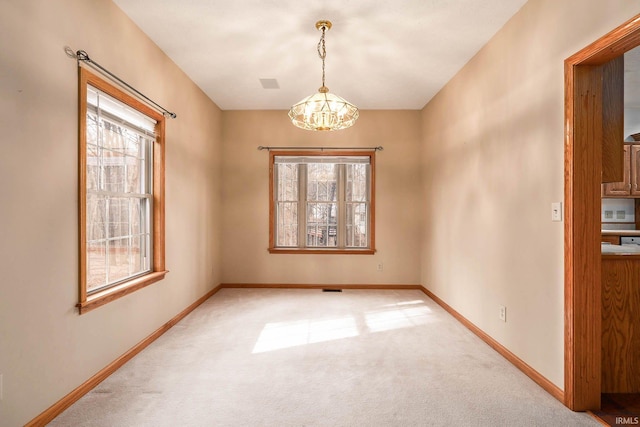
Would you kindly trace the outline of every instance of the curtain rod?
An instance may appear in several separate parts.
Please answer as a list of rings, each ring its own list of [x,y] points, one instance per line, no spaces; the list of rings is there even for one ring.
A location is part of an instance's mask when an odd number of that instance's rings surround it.
[[[162,112],[165,117],[176,118],[177,116],[175,113],[171,112],[158,104],[124,81],[90,58],[86,51],[82,50],[79,50],[75,52],[69,47],[65,46],[64,50],[68,56],[77,60],[78,66],[80,66],[80,62],[84,62],[100,70],[111,78],[124,86],[135,94],[154,106]]]
[[[269,151],[274,150],[318,150],[322,151],[327,150],[327,151],[338,150],[366,150],[383,151],[383,146],[371,147],[305,147],[294,147],[286,146],[288,147],[268,146],[259,146],[256,148],[260,151],[265,150]]]

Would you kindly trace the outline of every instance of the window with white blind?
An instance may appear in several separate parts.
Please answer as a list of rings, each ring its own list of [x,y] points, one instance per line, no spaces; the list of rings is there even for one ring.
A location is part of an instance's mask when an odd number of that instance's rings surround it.
[[[271,152],[270,205],[270,243],[269,248],[272,253],[350,253],[369,254],[374,253],[374,152],[307,152],[301,153]]]
[[[80,234],[81,258],[80,313],[84,312],[164,278],[164,211],[163,207],[164,181],[163,159],[164,117],[160,114],[85,69],[81,69],[80,90]]]

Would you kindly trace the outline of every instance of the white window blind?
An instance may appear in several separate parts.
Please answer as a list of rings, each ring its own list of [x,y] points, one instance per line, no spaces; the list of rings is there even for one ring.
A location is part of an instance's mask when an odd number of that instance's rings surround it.
[[[370,156],[275,156],[274,161],[277,164],[308,164],[312,163],[325,164],[370,164]]]
[[[102,115],[110,117],[121,123],[141,132],[146,135],[153,135],[155,130],[156,121],[134,109],[91,86],[87,86],[87,108],[95,112],[100,109]]]

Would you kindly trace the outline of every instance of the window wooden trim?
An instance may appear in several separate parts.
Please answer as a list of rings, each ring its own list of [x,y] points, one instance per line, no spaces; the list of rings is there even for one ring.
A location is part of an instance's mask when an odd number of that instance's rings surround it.
[[[84,68],[79,67],[79,154],[78,158],[79,230],[79,301],[77,305],[80,315],[163,279],[167,272],[165,268],[165,207],[164,202],[165,188],[165,119],[163,115]],[[151,271],[104,290],[88,295],[86,288],[87,261],[86,246],[86,201],[87,197],[86,178],[86,123],[87,101],[87,84],[92,86],[126,104],[144,114],[156,120],[153,156],[153,213],[152,225],[153,231],[153,263]]]
[[[348,254],[359,255],[372,255],[376,253],[375,244],[375,181],[375,150],[371,151],[326,151],[269,151],[269,243],[268,252],[274,254],[309,254],[340,255]],[[370,244],[368,248],[284,248],[275,246],[275,212],[274,189],[274,165],[276,156],[302,156],[306,157],[313,156],[321,157],[334,156],[368,156],[370,159],[370,213],[369,222]]]

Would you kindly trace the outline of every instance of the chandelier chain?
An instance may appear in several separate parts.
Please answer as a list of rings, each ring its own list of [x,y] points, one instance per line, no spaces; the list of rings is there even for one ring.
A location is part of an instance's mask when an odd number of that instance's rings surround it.
[[[325,61],[326,55],[325,36],[326,26],[321,26],[322,34],[319,42],[317,46],[317,48],[318,54],[322,61],[322,87],[325,87]]]

